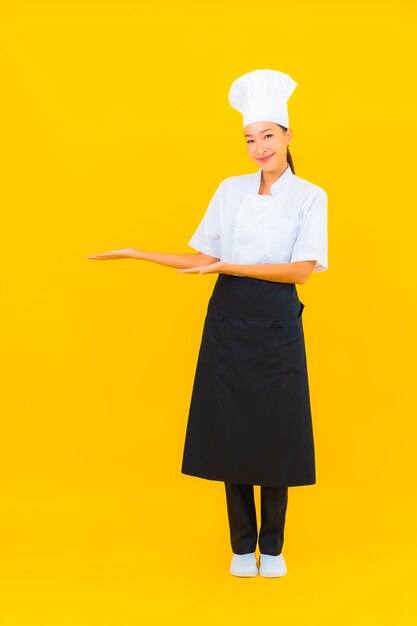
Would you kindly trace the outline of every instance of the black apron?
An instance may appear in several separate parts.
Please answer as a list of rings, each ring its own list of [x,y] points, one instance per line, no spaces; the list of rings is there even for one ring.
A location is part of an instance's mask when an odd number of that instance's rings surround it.
[[[299,300],[295,284],[269,281],[220,273],[208,305],[197,363],[187,425],[181,473],[207,479],[247,484],[282,487],[314,484],[316,482],[314,444],[302,316],[304,304]]]

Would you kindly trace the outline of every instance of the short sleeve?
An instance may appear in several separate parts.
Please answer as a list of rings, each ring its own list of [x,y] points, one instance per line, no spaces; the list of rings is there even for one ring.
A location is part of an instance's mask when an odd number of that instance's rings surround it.
[[[188,243],[192,247],[201,252],[220,259],[221,255],[221,240],[220,236],[221,216],[221,198],[223,187],[223,180],[217,188],[213,196],[206,211],[197,228]]]
[[[328,200],[326,192],[321,187],[311,200],[309,205],[304,211],[302,223],[299,229],[291,254],[291,262],[306,260],[316,260],[316,264],[313,270],[315,272],[325,271],[328,267],[328,246],[327,223],[327,208]]]

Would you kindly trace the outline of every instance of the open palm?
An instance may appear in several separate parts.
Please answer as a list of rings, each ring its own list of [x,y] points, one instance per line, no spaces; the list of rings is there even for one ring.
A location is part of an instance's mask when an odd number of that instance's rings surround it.
[[[94,255],[90,255],[85,258],[100,260],[112,260],[123,259],[132,257],[132,248],[127,248],[114,251],[106,252]]]

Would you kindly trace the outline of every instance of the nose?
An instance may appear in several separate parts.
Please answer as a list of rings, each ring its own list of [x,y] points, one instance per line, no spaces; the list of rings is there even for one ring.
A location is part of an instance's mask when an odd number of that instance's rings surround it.
[[[262,156],[266,150],[266,147],[262,147],[264,146],[261,144],[257,147],[257,156]]]

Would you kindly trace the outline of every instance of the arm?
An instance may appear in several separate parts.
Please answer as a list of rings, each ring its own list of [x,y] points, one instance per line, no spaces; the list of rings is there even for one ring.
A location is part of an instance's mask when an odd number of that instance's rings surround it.
[[[304,284],[307,280],[312,272],[316,263],[314,260],[277,264],[263,264],[245,265],[222,263],[220,270],[221,273],[232,274],[236,274],[276,282],[287,282],[291,283]]]
[[[208,265],[220,260],[216,257],[210,256],[201,252],[181,254],[175,254],[154,252],[132,249],[131,258],[150,261],[167,266],[177,268],[191,268],[197,265],[202,266]]]
[[[208,255],[202,252],[181,254],[175,254],[143,251],[132,248],[121,249],[87,256],[88,259],[107,260],[129,259],[146,260],[176,268],[192,268],[197,264],[203,267],[219,261],[217,257]]]

